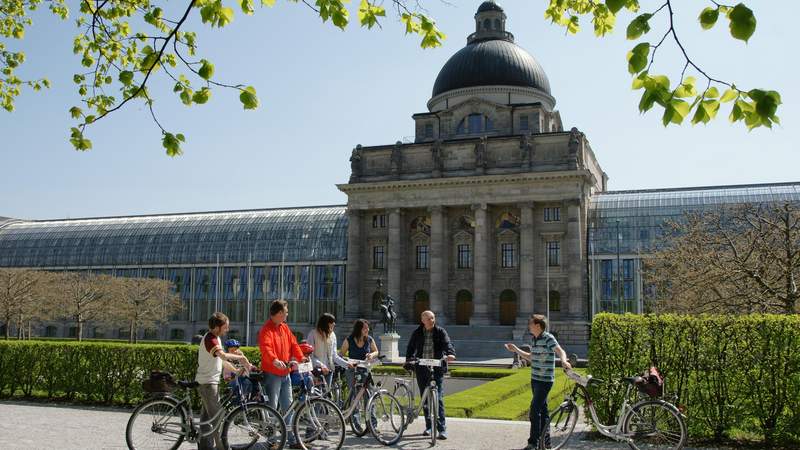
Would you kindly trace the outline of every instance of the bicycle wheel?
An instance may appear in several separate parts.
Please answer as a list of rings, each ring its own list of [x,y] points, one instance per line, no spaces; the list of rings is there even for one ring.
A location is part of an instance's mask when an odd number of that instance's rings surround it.
[[[296,412],[293,419],[292,428],[298,443],[307,449],[340,449],[343,444],[345,436],[345,420],[339,408],[332,401],[322,398],[311,398],[303,403]]]
[[[623,433],[631,439],[629,445],[633,450],[658,449],[680,449],[685,445],[687,438],[687,427],[680,413],[672,404],[659,400],[647,400],[633,405],[626,415],[623,422]]]
[[[368,402],[368,398],[370,394],[368,390],[362,396],[354,410],[350,418],[351,429],[356,436],[361,437],[365,435],[369,430],[366,421],[366,407]]]
[[[438,409],[438,393],[435,389],[431,389],[428,398],[429,406],[428,410],[431,417],[430,421],[431,425],[430,440],[432,446],[436,444],[438,429],[437,431]]]
[[[393,445],[401,439],[404,430],[403,409],[396,397],[384,391],[377,393],[371,398],[367,407],[368,414],[371,419],[368,423],[369,430],[379,443],[386,445]]]
[[[415,419],[415,406],[412,394],[408,386],[403,383],[396,383],[392,394],[400,403],[403,408],[403,429],[405,430],[411,422],[412,423]]]
[[[224,423],[221,437],[226,448],[234,450],[251,449],[259,449],[270,450],[283,448],[287,437],[285,424],[279,413],[270,406],[259,403],[248,403],[238,407],[227,416]]]
[[[140,405],[133,411],[126,427],[126,442],[129,449],[134,450],[177,449],[183,441],[190,427],[185,411],[176,401],[166,398],[159,398],[146,401]]]
[[[554,450],[558,450],[565,447],[566,444],[573,432],[578,419],[579,411],[576,405],[570,400],[559,405],[559,407],[548,413],[550,419],[548,424],[545,428],[546,432],[541,434],[540,441],[540,448],[545,448]]]

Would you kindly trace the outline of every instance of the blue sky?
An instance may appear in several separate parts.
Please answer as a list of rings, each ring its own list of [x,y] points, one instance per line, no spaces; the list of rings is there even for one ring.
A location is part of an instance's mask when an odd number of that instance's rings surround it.
[[[255,111],[243,111],[235,92],[216,88],[208,105],[184,107],[165,82],[152,85],[159,119],[167,129],[187,135],[183,157],[168,158],[160,145],[160,133],[141,104],[134,104],[93,126],[88,132],[95,148],[80,154],[69,145],[69,106],[78,103],[71,75],[80,71],[79,59],[71,53],[74,24],[39,15],[23,41],[8,45],[28,52],[22,77],[48,76],[54,87],[43,93],[24,92],[14,113],[0,113],[0,216],[36,219],[341,204],[347,199],[334,185],[348,181],[350,152],[355,145],[388,145],[413,134],[412,113],[424,112],[438,71],[451,55],[465,45],[479,1],[424,2],[448,38],[442,48],[422,51],[415,36],[406,36],[390,11],[382,29],[364,30],[353,24],[344,32],[324,23],[304,6],[281,0],[275,7],[258,9],[252,18],[238,14],[230,27],[212,30],[200,24],[197,11],[188,26],[199,31],[199,54],[216,64],[216,77],[223,82],[252,84],[257,90],[262,105]],[[569,36],[543,18],[546,1],[506,0],[500,2],[509,17],[507,27],[545,69],[566,129],[574,126],[585,132],[614,190],[708,185],[797,181],[798,144],[789,134],[800,119],[800,89],[797,84],[798,63],[791,49],[797,42],[792,15],[786,13],[789,2],[748,2],[758,18],[758,29],[748,44],[731,39],[722,20],[713,30],[702,32],[696,18],[704,2],[677,2],[676,27],[691,57],[712,76],[732,81],[742,88],[772,88],[782,93],[781,127],[751,131],[727,121],[727,107],[720,111],[721,120],[705,126],[662,127],[658,110],[640,116],[637,108],[639,93],[631,90],[624,54],[634,45],[624,39],[624,24],[606,39],[595,38],[587,21],[579,36]],[[683,62],[673,46],[659,50],[655,71],[677,79]],[[664,23],[654,25],[648,40],[658,40]],[[644,0],[645,10],[657,4]]]

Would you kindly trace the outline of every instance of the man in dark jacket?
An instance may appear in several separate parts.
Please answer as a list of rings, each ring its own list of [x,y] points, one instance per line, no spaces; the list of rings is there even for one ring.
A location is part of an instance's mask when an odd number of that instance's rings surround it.
[[[421,325],[411,334],[406,352],[406,359],[443,359],[446,355],[446,361],[455,361],[455,351],[447,333],[442,327],[435,325],[435,314],[431,311],[424,311],[421,315]],[[441,367],[434,367],[434,379],[436,383],[438,394],[438,406],[439,412],[437,420],[438,439],[447,439],[444,404],[443,403],[443,377],[447,367],[446,363]],[[430,382],[428,367],[416,366],[416,377],[421,394]],[[427,406],[424,410],[426,424],[425,437],[431,434],[431,420]]]

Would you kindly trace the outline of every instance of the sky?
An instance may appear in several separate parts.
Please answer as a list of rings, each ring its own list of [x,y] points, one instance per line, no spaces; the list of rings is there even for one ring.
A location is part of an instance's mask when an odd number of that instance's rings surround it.
[[[184,156],[169,158],[161,147],[160,132],[141,103],[130,104],[87,130],[94,147],[88,152],[74,152],[67,138],[74,123],[67,110],[79,102],[71,74],[81,72],[80,59],[71,53],[75,24],[37,13],[23,41],[6,42],[10,50],[23,49],[29,58],[18,74],[24,79],[47,75],[53,87],[43,92],[23,91],[12,114],[0,110],[0,216],[28,219],[68,218],[344,204],[347,197],[335,187],[349,179],[349,155],[356,145],[385,145],[414,135],[412,113],[425,112],[437,74],[448,58],[465,45],[467,35],[475,30],[473,16],[480,1],[426,0],[422,3],[448,37],[441,48],[422,50],[416,37],[406,34],[390,10],[381,29],[362,30],[354,20],[345,32],[325,23],[304,5],[281,0],[272,8],[257,8],[255,16],[236,15],[234,22],[223,30],[202,25],[195,10],[186,27],[198,31],[199,55],[215,63],[215,76],[221,83],[254,85],[261,103],[256,111],[243,111],[236,92],[216,89],[207,105],[184,107],[163,78],[151,87],[159,120],[169,131],[185,133]],[[596,38],[587,19],[577,37],[544,20],[545,0],[498,0],[508,16],[507,29],[544,67],[566,130],[575,127],[584,132],[609,179],[610,190],[638,189],[798,181],[798,144],[789,135],[800,119],[800,93],[797,58],[789,56],[798,40],[788,1],[750,2],[759,24],[748,44],[732,39],[722,18],[713,30],[702,31],[696,19],[704,2],[676,2],[676,29],[690,57],[708,73],[744,88],[776,89],[782,96],[781,127],[751,130],[727,121],[728,108],[722,107],[717,120],[708,125],[663,127],[658,109],[642,115],[637,108],[640,92],[631,90],[625,55],[636,44],[625,40],[625,26],[633,15],[620,16],[618,30],[605,38]],[[675,46],[668,42],[659,51],[653,71],[677,79],[684,64]],[[659,14],[647,39],[656,42],[665,29],[666,15]],[[661,2],[642,1],[643,10],[654,10]],[[358,1],[350,3],[353,18]]]

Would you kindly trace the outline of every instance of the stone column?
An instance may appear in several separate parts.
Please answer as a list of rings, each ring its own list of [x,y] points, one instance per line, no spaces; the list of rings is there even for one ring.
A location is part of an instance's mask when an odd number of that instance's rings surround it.
[[[430,284],[430,308],[436,314],[438,323],[443,324],[446,322],[447,303],[447,269],[446,246],[445,242],[446,236],[446,217],[445,208],[441,206],[434,206],[428,209],[431,213]]]
[[[583,254],[583,241],[581,215],[581,204],[579,199],[566,201],[568,212],[567,232],[564,244],[564,251],[566,255],[569,266],[568,273],[568,279],[569,293],[567,305],[562,304],[562,311],[566,307],[566,311],[572,316],[576,316],[581,314],[585,300],[584,295],[584,278],[585,262]]]
[[[491,293],[491,274],[492,262],[490,248],[490,234],[491,230],[488,221],[487,204],[473,205],[476,226],[475,233],[474,276],[473,275],[474,287],[474,297],[473,301],[474,309],[470,324],[485,325],[490,323],[490,313],[489,309]]]
[[[366,311],[363,306],[363,301],[360,288],[361,286],[361,228],[362,224],[361,215],[361,211],[355,210],[348,210],[348,248],[347,253],[346,286],[345,317],[353,319],[359,317],[362,311]]]
[[[527,327],[527,320],[534,312],[534,303],[535,263],[536,261],[534,249],[534,218],[533,211],[534,207],[533,203],[525,203],[520,206],[521,215],[520,238],[520,298],[517,321],[517,328],[522,327],[523,333]]]
[[[396,307],[403,304],[401,311],[407,308],[402,297],[401,278],[402,274],[403,252],[403,248],[401,240],[401,210],[396,208],[389,210],[388,225],[389,225],[388,236],[388,240],[387,293],[394,298],[396,302]]]

